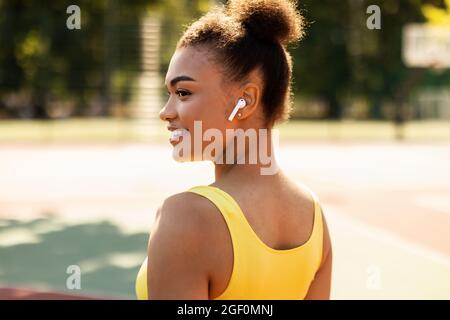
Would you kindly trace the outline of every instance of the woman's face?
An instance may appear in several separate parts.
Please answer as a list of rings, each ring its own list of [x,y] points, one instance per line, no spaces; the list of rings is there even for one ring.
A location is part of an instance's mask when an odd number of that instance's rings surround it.
[[[235,121],[231,122],[227,119],[240,97],[239,86],[224,81],[223,74],[205,50],[194,47],[178,48],[172,57],[166,76],[165,82],[168,92],[168,99],[160,114],[161,120],[168,122],[168,129],[175,133],[170,140],[174,147],[184,139],[186,131],[176,129],[184,129],[189,131],[192,146],[194,146],[194,139],[203,139],[194,135],[194,121],[201,121],[202,135],[205,130],[212,128],[219,130],[224,138],[226,128],[236,128],[239,124]],[[208,143],[202,142],[202,152]],[[175,139],[178,132],[182,139]],[[194,155],[192,151],[191,161]]]

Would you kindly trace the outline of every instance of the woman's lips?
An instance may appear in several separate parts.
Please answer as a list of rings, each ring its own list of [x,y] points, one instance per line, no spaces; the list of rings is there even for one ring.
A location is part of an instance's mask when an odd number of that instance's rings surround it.
[[[172,131],[169,139],[172,144],[174,144],[178,142],[180,138],[180,137],[184,137],[185,135],[189,133],[188,129],[180,128]]]

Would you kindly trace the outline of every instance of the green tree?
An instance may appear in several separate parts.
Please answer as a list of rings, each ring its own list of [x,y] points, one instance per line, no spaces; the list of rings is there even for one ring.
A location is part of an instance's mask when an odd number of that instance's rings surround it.
[[[66,0],[46,2],[45,4],[36,0],[18,0],[12,1],[0,0],[0,99],[10,92],[17,92],[30,97],[29,116],[44,118],[48,117],[46,107],[49,99],[74,100],[78,106],[78,110],[81,114],[89,101],[97,96],[102,102],[100,114],[107,115],[113,91],[119,91],[119,99],[127,99],[133,79],[139,72],[139,53],[140,45],[138,35],[140,17],[160,1],[154,0],[134,0],[130,1],[104,0],[91,1],[87,0],[72,1]],[[81,8],[81,30],[68,30],[66,26],[67,13],[66,8],[74,3]],[[114,89],[112,80],[126,77]]]
[[[327,118],[339,118],[345,98],[349,96],[362,96],[367,97],[372,101],[375,115],[379,114],[380,103],[383,98],[393,99],[407,75],[407,70],[402,61],[401,51],[403,26],[408,23],[425,21],[422,12],[422,0],[405,0],[391,1],[373,0],[369,1],[349,0],[339,2],[328,0],[321,1],[305,0],[300,2],[300,8],[309,23],[306,36],[293,52],[295,61],[294,68],[294,75],[295,81],[294,92],[311,97],[323,97],[328,103],[329,107]],[[366,26],[366,20],[369,16],[366,12],[368,5],[378,5],[381,10],[381,30],[369,30]]]

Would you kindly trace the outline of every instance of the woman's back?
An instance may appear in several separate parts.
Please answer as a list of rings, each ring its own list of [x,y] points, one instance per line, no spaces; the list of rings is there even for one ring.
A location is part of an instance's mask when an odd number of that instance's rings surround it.
[[[217,183],[211,185],[217,187],[231,196],[238,206],[244,219],[239,221],[243,228],[237,226],[244,234],[243,239],[249,246],[250,253],[246,254],[243,262],[248,268],[252,268],[251,273],[255,274],[255,270],[262,267],[262,260],[269,267],[274,263],[281,263],[281,268],[288,266],[295,268],[297,262],[297,273],[306,275],[307,271],[301,269],[299,260],[311,260],[311,253],[321,256],[323,241],[323,230],[321,221],[315,221],[315,210],[321,217],[320,206],[310,191],[291,182],[286,177],[276,183],[271,179],[270,184],[259,183],[245,184],[241,180],[239,184],[225,184]],[[223,219],[223,215],[217,214],[217,250],[219,257],[211,278],[210,297],[215,298],[221,295],[228,287],[233,273],[233,265],[235,257],[233,253],[233,247],[229,229],[229,223]],[[316,227],[315,243],[312,242],[305,246],[312,236],[314,227]],[[285,273],[286,279],[299,280],[299,278]],[[314,261],[308,261],[312,269],[316,269]],[[287,270],[273,270],[275,275]],[[242,251],[242,245],[238,243],[238,250]],[[260,260],[258,266],[254,260]],[[267,262],[276,259],[281,261]],[[259,279],[263,283],[267,279]],[[251,228],[244,228],[247,224]],[[302,298],[299,294],[296,298]]]
[[[202,206],[202,211],[208,211],[204,225],[215,232],[203,232],[202,241],[208,243],[208,251],[191,258],[203,260],[202,264],[208,272],[208,298],[213,299],[300,299],[305,298],[312,281],[323,260],[324,237],[323,218],[317,198],[309,191],[292,184],[285,179],[275,184],[272,178],[271,187],[258,183],[247,189],[245,183],[241,181],[240,186],[225,183],[191,188],[189,197],[194,201],[186,202],[186,205]]]

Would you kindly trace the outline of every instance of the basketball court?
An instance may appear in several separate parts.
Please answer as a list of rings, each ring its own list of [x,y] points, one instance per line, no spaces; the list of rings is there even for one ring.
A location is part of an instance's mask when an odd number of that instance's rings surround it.
[[[100,295],[134,298],[134,278],[145,255],[147,234],[151,227],[156,209],[163,199],[171,194],[182,191],[195,184],[209,184],[213,178],[212,166],[208,163],[176,163],[172,160],[169,146],[164,144],[143,145],[133,144],[110,146],[4,146],[0,152],[0,218],[0,284],[4,287],[19,287],[61,291],[69,294]],[[315,191],[321,200],[328,222],[334,248],[332,299],[388,299],[397,298],[450,299],[450,244],[448,240],[450,221],[450,144],[342,143],[280,144],[280,164],[297,182],[305,184]],[[81,266],[82,289],[69,291],[65,288],[66,268],[73,264]]]

